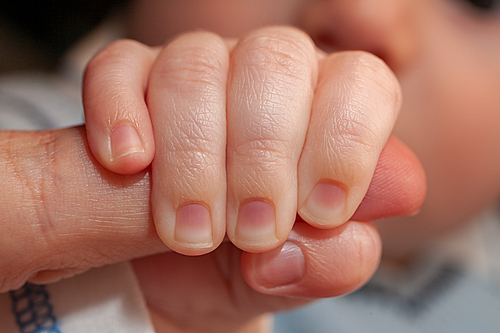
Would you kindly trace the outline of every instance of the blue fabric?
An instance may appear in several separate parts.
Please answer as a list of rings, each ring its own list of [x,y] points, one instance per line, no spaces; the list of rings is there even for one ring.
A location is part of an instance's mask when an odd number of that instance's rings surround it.
[[[50,296],[45,286],[27,283],[21,288],[15,291],[11,291],[10,294],[12,302],[12,309],[17,324],[21,333],[62,333],[57,326],[57,321],[55,316],[53,313],[53,308],[50,302]]]

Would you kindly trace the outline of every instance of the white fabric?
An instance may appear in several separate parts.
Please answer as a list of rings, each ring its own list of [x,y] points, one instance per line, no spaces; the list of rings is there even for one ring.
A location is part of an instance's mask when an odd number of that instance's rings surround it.
[[[70,279],[66,279],[46,287],[56,321],[56,327],[63,333],[139,333],[150,333],[154,332],[144,300],[132,269],[129,263],[122,263],[95,269]],[[0,333],[14,333],[19,332],[11,306],[11,299],[9,294],[0,294]]]

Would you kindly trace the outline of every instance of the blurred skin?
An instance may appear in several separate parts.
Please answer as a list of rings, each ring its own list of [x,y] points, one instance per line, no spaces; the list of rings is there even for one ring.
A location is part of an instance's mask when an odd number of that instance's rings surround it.
[[[477,213],[498,200],[500,192],[500,95],[498,91],[500,82],[500,12],[480,10],[465,0],[448,1],[444,0],[305,0],[249,1],[245,0],[181,1],[143,0],[132,4],[127,27],[128,36],[150,45],[159,45],[183,32],[200,29],[216,32],[224,37],[236,37],[247,31],[264,25],[279,24],[293,25],[302,29],[326,52],[345,50],[364,50],[373,53],[383,59],[395,73],[402,87],[404,103],[393,133],[412,148],[424,166],[428,181],[428,197],[418,216],[387,219],[377,223],[383,239],[385,255],[400,257],[427,246],[433,238],[461,226]]]
[[[395,76],[381,60],[365,52],[347,52],[328,55],[316,49],[310,38],[300,30],[284,26],[254,29],[236,42],[208,32],[185,33],[162,48],[152,48],[134,41],[119,41],[105,48],[87,65],[82,97],[86,112],[86,126],[58,130],[33,132],[0,131],[0,184],[1,235],[0,244],[0,292],[16,289],[26,283],[51,283],[96,267],[131,259],[158,332],[197,332],[264,331],[269,327],[268,313],[293,308],[318,298],[342,295],[363,286],[377,268],[381,252],[381,239],[371,222],[384,216],[411,215],[421,206],[425,192],[425,176],[417,159],[407,147],[390,134],[400,106],[401,94]],[[110,141],[102,131],[104,152],[133,172],[125,176],[106,170],[90,152],[98,120],[131,120],[142,125],[153,123],[157,152],[150,169],[148,160],[139,173],[135,158],[156,150],[133,145],[132,155],[128,153],[131,126],[122,122],[112,128]],[[276,205],[276,214],[264,228],[277,237],[260,244],[262,219],[258,209],[245,211],[258,217],[241,229],[239,215],[235,230],[226,232],[232,243],[224,241],[226,187],[243,187],[243,195],[271,187],[270,198]],[[155,208],[178,208],[177,214],[192,202],[194,191],[196,208],[187,223],[159,214],[167,228],[175,224],[174,235],[159,229]],[[203,196],[206,183],[209,195],[215,193],[221,206],[211,205],[215,227],[206,234],[208,221],[199,233],[198,202],[213,204]],[[320,193],[300,207],[300,192],[319,183]],[[333,210],[325,195],[338,201]],[[281,195],[289,199],[288,205],[280,205]],[[349,188],[344,194],[336,181]]]
[[[113,146],[117,142],[106,135],[127,138],[126,129],[112,122],[132,110],[132,123],[148,124],[151,116],[155,140],[163,149],[157,151],[152,166],[152,208],[157,231],[169,247],[184,254],[210,254],[191,259],[171,252],[135,260],[134,266],[157,328],[166,331],[210,328],[214,331],[233,330],[246,322],[261,324],[251,320],[268,311],[290,308],[310,301],[309,297],[323,297],[344,294],[365,283],[378,262],[381,241],[369,224],[356,222],[358,215],[345,224],[322,225],[301,215],[309,224],[298,218],[286,244],[286,231],[260,247],[235,238],[229,219],[231,207],[231,181],[241,176],[251,196],[276,178],[282,186],[281,176],[294,173],[296,159],[273,178],[244,178],[245,172],[230,172],[256,161],[232,159],[231,154],[246,143],[273,142],[266,136],[266,129],[245,127],[253,121],[233,122],[241,113],[266,117],[265,109],[280,110],[270,128],[287,129],[278,133],[276,142],[290,143],[284,133],[300,141],[307,135],[303,153],[282,149],[268,150],[300,157],[299,170],[308,153],[327,147],[325,158],[315,159],[321,164],[342,166],[359,155],[342,154],[351,142],[365,144],[371,158],[388,136],[399,105],[399,90],[386,66],[367,53],[334,53],[343,50],[365,50],[381,58],[396,75],[403,91],[404,105],[392,133],[414,150],[426,169],[429,185],[428,200],[417,217],[378,221],[387,256],[402,257],[427,246],[433,237],[457,228],[482,209],[496,201],[500,191],[500,133],[500,100],[496,91],[500,83],[500,19],[496,13],[482,12],[460,1],[430,0],[370,0],[266,1],[262,0],[180,1],[145,0],[133,3],[128,15],[127,36],[150,45],[168,45],[164,48],[149,48],[134,42],[119,42],[105,49],[89,64],[84,85],[84,96],[90,147],[100,164],[114,172],[113,163],[123,158],[120,173],[133,173],[140,169],[134,158],[143,152],[151,158],[154,151],[151,128],[145,130],[148,146],[114,159]],[[241,252],[229,243],[218,246],[224,234],[222,229],[215,229],[213,240],[202,247],[179,245],[169,230],[159,228],[155,207],[170,209],[169,198],[205,203],[199,194],[199,178],[224,184],[224,165],[228,171],[228,235],[234,245],[246,251],[238,262]],[[251,42],[266,40],[254,37],[263,35],[278,44],[278,51],[265,58],[254,56],[265,49]],[[182,51],[193,51],[192,45],[203,54],[208,50],[210,75],[199,67],[179,67],[207,62]],[[270,25],[287,25],[299,27],[329,55],[314,51],[307,37],[291,28],[257,28]],[[207,123],[226,124],[227,119],[227,147],[224,127],[215,128],[214,135],[192,135]],[[372,196],[368,190],[368,211],[391,201],[394,197]],[[309,98],[313,99],[309,131],[304,131],[304,120],[292,119],[297,114],[304,116]],[[373,178],[372,185],[383,195],[387,176],[398,164],[393,162],[388,174]],[[346,60],[362,59],[360,72],[349,67],[350,75],[341,76]],[[316,104],[324,111],[342,109],[332,118],[317,117]],[[215,152],[204,155],[199,143],[217,144]],[[359,136],[343,138],[342,134],[350,133],[351,127],[365,129]],[[254,59],[268,71],[253,71],[259,66],[245,66],[248,59]],[[361,172],[352,171],[354,180],[370,174],[370,170],[361,168]],[[198,29],[215,32],[221,36],[240,38],[239,43],[203,32]],[[208,92],[214,91],[227,99],[210,100]],[[238,142],[246,133],[257,134],[255,139]],[[206,165],[214,167],[215,172],[203,177]],[[284,192],[294,201],[293,184]],[[301,84],[290,84],[290,78],[303,77]],[[316,171],[312,163],[301,176]],[[192,101],[184,92],[199,93]],[[286,70],[298,76],[279,77]],[[171,205],[180,212],[182,200]],[[322,80],[315,81],[315,64]],[[337,227],[325,231],[311,226]],[[324,82],[338,82],[325,89]],[[317,137],[314,148],[306,145]],[[99,140],[105,153],[99,155]],[[360,162],[346,168],[355,170]],[[161,182],[174,177],[174,183]],[[257,171],[265,176],[266,167]],[[180,35],[193,29],[199,32]],[[242,76],[244,84],[235,84]],[[343,119],[344,111],[352,117]],[[293,61],[308,58],[300,64]],[[339,180],[327,174],[326,179]],[[375,86],[363,85],[375,81]]]
[[[3,231],[0,236],[0,292],[17,289],[27,281],[34,283],[51,283],[86,271],[91,268],[133,259],[136,272],[159,332],[232,332],[244,326],[265,325],[268,321],[259,319],[264,313],[292,308],[311,301],[315,298],[341,295],[358,288],[369,279],[377,267],[381,250],[381,240],[371,223],[352,221],[331,230],[317,229],[298,219],[285,245],[264,253],[244,253],[227,241],[207,255],[192,257],[170,252],[158,237],[152,220],[150,207],[151,169],[129,176],[118,175],[103,168],[90,153],[84,126],[66,129],[40,132],[0,131],[0,181],[3,185],[0,191],[0,223]],[[369,221],[388,215],[410,214],[419,207],[423,199],[425,187],[423,174],[416,158],[402,143],[392,137],[382,151],[368,193],[352,219],[359,221]]]
[[[83,128],[40,133],[4,133],[1,138],[5,189],[0,203],[7,203],[2,222],[6,231],[2,243],[12,252],[4,252],[0,262],[1,271],[9,273],[1,278],[0,290],[5,291],[21,286],[26,280],[45,283],[81,272],[89,268],[141,256],[154,255],[133,262],[158,331],[234,331],[249,321],[249,326],[262,324],[257,317],[266,312],[291,308],[310,301],[309,297],[324,297],[345,294],[366,282],[378,263],[381,244],[376,232],[369,224],[352,221],[331,230],[320,230],[298,220],[285,246],[260,254],[243,253],[226,242],[208,255],[192,258],[169,252],[156,236],[149,209],[149,170],[128,178],[105,171],[90,155]],[[457,228],[482,209],[498,200],[500,189],[500,95],[497,91],[500,84],[500,18],[498,13],[481,13],[461,0],[204,0],[144,0],[134,2],[129,12],[127,36],[150,45],[161,45],[181,33],[202,28],[225,37],[236,37],[261,26],[283,24],[295,26],[303,30],[326,52],[345,50],[365,50],[383,59],[396,75],[403,90],[404,103],[393,133],[414,150],[426,169],[428,181],[428,199],[417,217],[381,220],[378,225],[382,235],[386,255],[400,257],[426,246],[432,237]],[[395,159],[378,175],[378,195],[386,193],[383,185],[394,171]],[[374,195],[369,211],[386,201],[387,197]],[[377,218],[376,214],[365,217],[354,216],[361,221]],[[290,276],[297,278],[299,282],[287,281]],[[398,175],[405,174],[406,169],[400,169]],[[31,242],[29,249],[24,249],[26,242]],[[304,257],[297,256],[297,246]],[[412,210],[395,212],[407,214]]]
[[[108,46],[92,59],[87,68],[83,85],[83,96],[89,145],[96,159],[106,168],[117,173],[134,174],[151,163],[152,152],[156,154],[151,166],[151,213],[159,236],[171,250],[188,255],[203,255],[195,258],[169,253],[133,260],[134,267],[158,330],[172,331],[174,325],[178,330],[231,331],[263,313],[291,308],[319,297],[338,296],[358,288],[370,278],[377,266],[381,254],[380,238],[371,224],[354,221],[372,221],[382,217],[413,214],[420,206],[425,192],[424,176],[414,155],[390,134],[400,107],[401,95],[395,76],[381,60],[365,52],[345,52],[328,55],[316,49],[308,36],[296,28],[275,26],[255,29],[234,40],[203,31],[182,34],[162,47],[152,48],[131,40],[119,41]],[[254,202],[274,204],[275,213],[270,220]],[[226,242],[220,246],[226,229],[233,246]],[[208,217],[200,212],[207,207]],[[250,218],[239,219],[250,212]]]

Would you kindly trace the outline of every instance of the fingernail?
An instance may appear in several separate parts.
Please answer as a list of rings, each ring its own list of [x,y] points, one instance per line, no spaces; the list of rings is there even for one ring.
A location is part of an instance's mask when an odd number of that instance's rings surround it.
[[[122,125],[114,129],[110,139],[111,143],[111,162],[119,158],[133,153],[140,152],[144,152],[142,142],[136,130],[132,127],[128,125]]]
[[[299,246],[291,242],[287,241],[280,247],[268,252],[257,254],[254,263],[254,270],[256,279],[263,287],[270,288],[280,287],[293,284],[299,282],[304,274],[305,270],[305,259],[302,251]]]
[[[259,245],[277,241],[275,208],[265,201],[258,200],[245,203],[239,210],[236,228],[236,239],[250,245]]]
[[[176,241],[182,243],[187,243],[192,246],[207,247],[211,247],[213,242],[212,233],[211,215],[207,207],[201,204],[193,204],[188,204],[183,206],[178,209],[176,217],[175,234],[174,236]]]
[[[347,194],[344,186],[336,182],[320,182],[316,184],[303,205],[301,212],[314,221],[319,224],[330,224],[343,214],[347,198]]]

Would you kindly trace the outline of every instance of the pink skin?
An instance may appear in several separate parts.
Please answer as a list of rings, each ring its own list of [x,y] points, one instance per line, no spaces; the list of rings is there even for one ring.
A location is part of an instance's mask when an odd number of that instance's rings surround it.
[[[84,102],[90,146],[96,157],[104,166],[118,173],[133,173],[140,169],[140,156],[145,168],[150,162],[148,148],[138,152],[135,136],[125,137],[114,133],[141,133],[144,147],[152,147],[156,144],[147,138],[153,135],[148,127],[152,126],[157,147],[152,166],[152,212],[158,234],[168,247],[180,253],[191,255],[208,253],[218,246],[226,233],[234,244],[245,251],[262,252],[275,248],[284,242],[293,226],[297,212],[307,223],[320,228],[332,228],[346,222],[353,214],[366,193],[382,149],[389,137],[400,107],[401,95],[395,76],[381,60],[365,52],[346,52],[327,55],[316,49],[308,36],[295,28],[274,26],[254,30],[236,40],[229,40],[208,32],[186,33],[174,39],[163,48],[150,48],[133,41],[119,41],[104,49],[88,65],[84,82]],[[182,211],[191,204],[200,204],[208,209],[212,226],[212,241],[182,232],[189,223]],[[332,201],[329,208],[317,201],[316,191],[324,192],[326,183],[339,185],[327,187]],[[130,153],[121,152],[119,159],[114,157],[113,146],[126,147],[129,143]],[[260,207],[259,224],[251,216],[255,207]],[[121,137],[126,140],[117,144],[113,140]]]
[[[353,94],[346,100],[390,102],[385,108],[365,108],[367,124],[380,124],[371,119],[380,115],[385,146],[379,142],[371,156],[375,171],[366,196],[350,221],[338,227],[324,230],[313,227],[314,219],[305,222],[292,211],[292,223],[296,222],[288,238],[285,232],[279,235],[284,243],[258,253],[243,252],[227,241],[208,254],[192,258],[169,251],[157,236],[150,205],[150,190],[158,183],[154,168],[137,173],[152,161],[155,151],[152,128],[137,127],[149,124],[149,113],[142,113],[107,128],[102,143],[91,125],[88,129],[88,143],[84,127],[42,132],[0,132],[1,189],[0,194],[1,223],[4,229],[0,243],[1,292],[21,287],[25,282],[48,283],[104,265],[137,258],[133,263],[158,332],[235,331],[245,326],[249,329],[262,324],[261,316],[269,312],[292,308],[317,298],[340,295],[353,291],[369,279],[377,267],[381,253],[381,241],[376,229],[367,222],[382,217],[411,214],[421,206],[425,192],[424,175],[416,157],[400,142],[389,135],[400,98],[394,76],[381,61],[365,53],[345,53],[328,56],[314,49],[304,34],[299,34],[309,53],[304,70],[310,87],[319,82],[316,92],[323,90],[323,100],[311,107],[325,118],[314,118],[318,130],[328,128],[333,118],[328,106],[341,98],[328,99],[328,88],[355,82],[374,83],[379,79],[387,84],[369,86],[368,93]],[[263,25],[289,24],[301,27],[320,43],[325,43],[325,50],[359,48],[371,51],[382,57],[399,76],[410,102],[435,102],[433,108],[422,110],[416,105],[410,124],[418,129],[439,129],[424,134],[453,141],[458,135],[438,121],[428,123],[419,118],[432,110],[431,116],[437,116],[442,106],[429,96],[411,95],[418,77],[437,77],[442,68],[420,57],[433,50],[424,47],[416,54],[405,44],[394,43],[408,38],[387,38],[391,32],[408,33],[407,29],[389,29],[383,25],[398,17],[397,23],[410,24],[412,15],[425,15],[431,27],[447,11],[438,11],[430,1],[385,1],[368,11],[361,10],[372,1],[280,1],[244,0],[200,1],[157,1],[137,2],[130,12],[129,35],[152,45],[160,44],[181,32],[202,27],[225,36],[235,37]],[[111,109],[148,110],[143,96],[149,92],[149,70],[159,56],[160,48],[149,48],[134,42],[124,42],[125,49],[138,53],[123,53],[121,48],[109,48],[94,59],[93,68],[111,65],[102,71],[87,72],[88,86],[99,90],[85,90],[84,100],[105,114]],[[463,126],[475,154],[485,172],[499,170],[492,157],[499,150],[491,144],[499,141],[496,133],[483,128],[482,136],[489,135],[490,146],[484,145],[481,138],[473,135],[474,126]],[[197,241],[202,243],[215,233],[221,242],[225,232],[215,228],[207,232],[206,223],[192,224],[187,222],[184,229],[172,230],[181,241],[192,241],[192,230],[198,230]],[[119,160],[117,173],[135,173],[128,177],[104,169],[90,151],[96,142],[114,153],[111,163]],[[472,70],[467,81],[485,94],[478,83],[480,78],[492,86],[497,83],[490,74],[499,69],[486,56],[490,76],[483,78],[486,72]],[[208,221],[204,203],[194,200],[179,215],[180,219],[196,216]],[[336,133],[314,132],[309,141],[314,147],[343,148],[328,141]],[[360,60],[363,74],[371,74],[375,80],[362,81],[349,79],[350,67],[350,59]],[[493,111],[499,103],[485,96],[481,110],[491,110],[483,125],[492,127],[499,122]],[[419,141],[404,136],[412,131],[404,129],[406,108],[395,131],[418,151]],[[468,145],[462,141],[456,152],[450,147],[430,155],[450,160]],[[425,35],[425,28],[419,35],[425,46],[442,47],[442,41],[431,42],[436,31]],[[493,201],[498,189],[492,176],[482,198]],[[211,35],[219,44],[223,58],[235,44]],[[125,82],[131,82],[129,100],[116,97]],[[104,101],[98,99],[101,85],[93,85],[93,79],[110,89]],[[442,168],[466,170],[467,159],[462,159],[464,164],[450,163]],[[290,131],[293,140],[300,125],[306,133],[302,118]],[[464,124],[480,126],[481,117],[471,117]],[[430,165],[425,144],[419,152],[423,161]],[[383,19],[374,20],[365,13],[383,12]],[[471,189],[470,183],[481,182],[464,177],[461,185]],[[223,183],[217,177],[193,178],[213,181],[217,186]],[[424,81],[417,86],[446,89],[439,84],[429,85]],[[411,64],[434,65],[424,72]],[[292,152],[297,156],[315,152],[319,149]],[[226,165],[226,160],[218,158],[215,169]],[[337,98],[345,96],[343,89],[334,89]],[[134,149],[130,153],[123,141],[131,142]],[[467,102],[456,101],[456,112]],[[225,148],[227,143],[220,139],[215,145]],[[466,59],[475,53],[457,52]],[[432,216],[432,205],[427,204],[427,215]],[[287,167],[298,170],[296,160]],[[457,34],[456,46],[465,41]],[[488,43],[474,36],[470,41]],[[470,22],[475,28],[476,33],[481,24]],[[347,27],[336,32],[336,24]],[[300,94],[286,95],[288,101]],[[109,73],[129,75],[117,78]],[[283,176],[280,169],[273,177]],[[434,194],[437,187],[433,173]],[[324,70],[315,73],[316,65]],[[452,191],[446,185],[443,192]],[[190,254],[201,254],[195,249]],[[404,20],[399,15],[403,9]]]
[[[377,224],[382,235],[386,255],[400,257],[426,246],[432,238],[463,225],[472,216],[498,200],[500,193],[500,130],[500,95],[496,92],[500,82],[500,20],[497,15],[479,16],[464,4],[442,0],[279,0],[275,1],[257,0],[250,3],[245,0],[181,1],[145,0],[133,2],[128,16],[127,35],[149,45],[161,45],[183,32],[201,28],[228,37],[237,37],[256,28],[273,24],[285,24],[300,27],[326,52],[345,50],[365,50],[382,58],[396,75],[403,91],[404,104],[392,133],[412,148],[424,165],[428,178],[428,197],[418,216],[381,220]],[[263,294],[311,297],[339,295],[353,290],[367,280],[378,262],[379,238],[368,225],[351,222],[330,230],[320,230],[303,223],[299,219],[286,244],[260,254],[244,253],[241,262],[242,276],[232,274],[241,268],[233,262],[235,249],[226,243],[212,253],[189,262],[171,253],[135,261],[134,265],[157,326],[169,329],[173,323],[204,325],[221,317],[203,318],[191,322],[193,316],[186,316],[181,305],[194,309],[194,314],[202,314],[214,306],[211,290],[220,280],[196,279],[200,273],[210,272],[212,262],[225,263],[211,276],[232,277],[232,293],[244,300],[248,292],[242,278],[255,290]],[[362,205],[374,209],[382,202],[387,204],[379,216],[357,211],[355,219],[386,217],[403,214],[399,209],[416,197],[415,193],[392,196],[387,202],[369,192]],[[295,306],[301,302],[280,298],[269,299],[252,293],[256,307],[272,310]],[[195,300],[169,287],[188,280],[197,287]],[[379,162],[377,170],[387,170],[385,177],[375,178],[373,185],[390,182],[395,165]],[[148,165],[152,156],[137,159],[133,153],[123,173]],[[273,269],[281,264],[289,269],[288,280]],[[235,317],[240,322],[255,310],[250,307]],[[151,153],[151,138],[144,138],[146,155]],[[334,271],[341,274],[326,280],[321,277]],[[317,274],[318,267],[329,267],[330,271]],[[346,258],[364,258],[363,264]],[[228,305],[221,302],[216,304],[223,309]],[[403,162],[398,169],[405,175]],[[178,267],[174,275],[170,267]],[[352,243],[357,239],[361,239],[357,246]],[[301,252],[306,262],[302,266]],[[172,295],[175,304],[168,303]],[[342,253],[339,258],[331,253]]]
[[[413,149],[424,166],[428,179],[428,196],[419,216],[385,220],[377,224],[383,236],[385,253],[394,257],[425,246],[429,239],[459,227],[484,208],[498,201],[500,194],[500,134],[497,127],[500,122],[500,95],[497,90],[500,85],[500,19],[498,14],[479,15],[463,1],[427,0],[398,1],[394,0],[359,0],[311,1],[307,0],[254,1],[250,4],[246,0],[182,1],[143,0],[135,2],[129,16],[128,35],[151,45],[158,45],[184,31],[202,28],[219,33],[223,36],[235,36],[261,25],[276,24],[290,24],[302,28],[326,51],[357,49],[373,52],[387,62],[398,78],[403,90],[404,104],[393,133]]]

